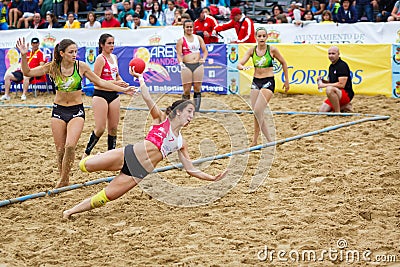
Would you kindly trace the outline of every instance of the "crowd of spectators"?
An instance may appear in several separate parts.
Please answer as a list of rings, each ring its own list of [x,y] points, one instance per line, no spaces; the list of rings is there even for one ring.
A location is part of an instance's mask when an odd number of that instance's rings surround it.
[[[243,5],[242,9],[246,12],[247,1],[212,0],[161,0],[0,0],[0,30],[27,28],[89,28],[112,27],[126,27],[136,29],[145,26],[158,26],[181,25],[185,19],[198,20],[204,20],[202,13],[205,7],[209,7],[208,16],[216,16],[219,20],[229,18],[231,5]],[[258,22],[267,23],[291,23],[297,26],[303,26],[313,23],[353,23],[361,21],[378,22],[400,21],[400,0],[297,0],[284,7],[275,3]]]

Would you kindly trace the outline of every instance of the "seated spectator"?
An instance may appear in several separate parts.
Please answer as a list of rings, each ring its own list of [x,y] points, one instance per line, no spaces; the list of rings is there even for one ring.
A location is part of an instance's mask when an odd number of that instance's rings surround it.
[[[133,19],[134,23],[132,27],[132,29],[139,29],[139,28],[144,26],[148,26],[148,24],[146,20],[140,19],[140,15],[136,13],[133,15]]]
[[[322,14],[322,21],[319,23],[334,23],[331,12],[328,10],[324,10],[324,12]]]
[[[123,7],[124,8],[118,15],[118,19],[120,23],[122,23],[124,18],[126,14],[130,14],[132,15],[136,12],[131,8],[131,4],[129,0],[124,0]]]
[[[78,19],[78,12],[81,11],[81,12],[86,11],[87,4],[87,0],[64,0],[64,17],[62,18],[67,18],[67,14],[68,14],[71,12],[73,12],[73,17],[74,15],[75,19]]]
[[[77,29],[81,28],[81,25],[79,21],[75,19],[74,13],[70,12],[71,13],[68,13],[67,21],[65,23],[64,28],[67,29]]]
[[[121,23],[121,27],[126,27],[130,29],[134,29],[134,24],[133,15],[129,13],[126,13],[123,19],[123,22]]]
[[[288,18],[287,16],[283,14],[280,14],[276,16],[276,24],[289,23]]]
[[[302,5],[302,4],[295,1],[292,1],[288,9],[288,14],[287,12],[288,19],[288,21],[290,17],[290,21],[293,22],[293,20],[301,20],[301,17],[304,12],[306,9],[301,7]],[[295,19],[295,15],[296,13],[296,17]]]
[[[7,1],[0,0],[0,30],[8,30],[9,26],[7,23],[8,5],[7,7],[8,3]]]
[[[318,22],[320,22],[322,19],[322,14],[326,7],[326,5],[322,0],[321,2],[317,0],[313,0],[312,3],[312,5],[310,9],[312,12],[314,16],[314,19]]]
[[[52,12],[53,8],[53,0],[39,0],[39,5],[41,17],[45,20],[45,19],[47,12]]]
[[[63,26],[59,24],[58,21],[57,17],[53,13],[49,12],[46,15],[46,21],[43,26],[43,28],[48,29],[56,28],[60,28]]]
[[[183,11],[182,9],[177,7],[174,13],[174,20],[172,24],[174,26],[176,26],[183,25],[182,21],[182,17]]]
[[[182,14],[183,15],[177,17],[176,20],[175,22],[174,20],[173,26],[183,26],[184,21],[189,20],[191,19],[189,14],[186,13]]]
[[[46,22],[43,18],[42,18],[40,13],[35,13],[32,21],[30,24],[30,28],[37,29],[42,29],[46,27],[44,27]]]
[[[208,7],[204,7],[202,13],[201,11],[200,16],[194,23],[194,28],[193,33],[202,37],[205,43],[205,44],[216,43],[218,42],[218,37],[212,35],[213,30],[218,24],[215,18],[210,15],[209,14],[210,11]]]
[[[161,0],[160,6],[161,4],[161,10],[164,12],[168,7],[168,1],[166,0]]]
[[[145,20],[147,20],[148,15],[147,11],[145,11],[142,4],[138,2],[138,3],[135,4],[135,11],[138,15],[139,14],[140,19]]]
[[[330,11],[332,16],[332,20],[335,22],[336,21],[336,17],[338,10],[340,6],[339,0],[329,0],[326,6],[326,10]]]
[[[162,25],[158,22],[157,18],[154,14],[150,14],[149,17],[148,25],[151,26],[160,26]]]
[[[355,6],[357,13],[357,21],[360,21],[364,14],[364,12],[366,17],[368,22],[372,22],[374,21],[373,16],[373,6],[371,2],[371,0],[356,0],[355,2]]]
[[[314,16],[311,10],[306,10],[308,11],[305,11],[300,21],[298,20],[294,20],[291,22],[297,26],[301,26],[301,27],[305,26],[309,24],[317,23],[317,22],[314,18]]]
[[[391,14],[388,18],[387,21],[390,22],[396,21],[400,21],[400,0],[397,0],[391,12]]]
[[[168,4],[168,8],[164,10],[164,12],[166,19],[166,26],[168,26],[172,25],[175,19],[175,12],[177,8],[175,6],[175,2],[172,0],[168,0],[167,2]]]
[[[276,19],[274,17],[270,17],[266,20],[266,24],[276,24]]]
[[[34,13],[40,13],[40,8],[39,10],[38,2],[35,0],[23,0],[23,2],[19,5],[18,9],[22,12],[22,17],[18,20],[17,27],[19,30],[21,27],[23,22],[25,28],[29,28],[29,22],[33,20]]]
[[[101,24],[101,27],[104,28],[117,27],[121,27],[120,22],[116,19],[114,17],[112,11],[108,9],[108,10],[105,11],[104,19]]]
[[[5,93],[0,99],[1,100],[11,100],[10,93],[11,82],[19,83],[23,80],[23,93],[21,96],[21,100],[24,101],[26,100],[26,95],[28,91],[29,85],[32,78],[23,76],[22,70],[17,70],[10,73],[6,73],[4,77]],[[31,51],[26,54],[27,60],[28,60],[28,64],[30,68],[34,68],[45,63],[44,57],[43,53],[39,49],[40,42],[38,38],[35,37],[31,39]]]
[[[176,0],[175,5],[178,7],[182,8],[184,14],[186,11],[189,7],[187,3],[186,4],[185,0]]]
[[[394,0],[380,0],[379,3],[379,11],[377,15],[376,16],[376,22],[384,22],[388,21],[389,16],[390,16],[395,4],[398,1]]]
[[[94,12],[90,11],[87,15],[87,21],[84,26],[86,27],[84,28],[101,28],[101,24],[100,22],[96,20],[96,14]]]
[[[9,20],[9,28],[11,29],[15,29],[17,25],[18,19],[22,16],[22,12],[18,9],[18,7],[22,2],[22,0],[12,0],[11,4],[8,11]]]
[[[123,3],[125,1],[121,0],[114,0],[112,1],[113,3],[111,7],[112,12],[114,15],[118,15],[119,12],[123,10],[124,10]],[[131,2],[131,8],[132,6],[133,2],[132,4]]]
[[[153,14],[157,19],[157,20],[161,26],[165,26],[166,24],[166,20],[164,12],[161,9],[161,7],[158,1],[154,1],[152,8],[152,9],[149,13],[149,15]]]
[[[272,15],[271,17],[275,18],[277,21],[277,16],[281,15],[282,14],[286,16],[283,9],[281,5],[277,4],[276,4],[272,6]]]
[[[149,11],[151,11],[153,6],[153,2],[155,1],[152,0],[146,0],[141,2],[143,2],[143,10],[149,13]]]
[[[342,0],[341,6],[339,7],[338,12],[336,18],[338,23],[353,23],[357,22],[358,16],[357,17],[357,12],[355,8],[350,0]]]
[[[199,18],[200,14],[201,13],[203,8],[201,0],[191,0],[189,4],[189,8],[186,12],[190,15],[192,20],[194,21]]]

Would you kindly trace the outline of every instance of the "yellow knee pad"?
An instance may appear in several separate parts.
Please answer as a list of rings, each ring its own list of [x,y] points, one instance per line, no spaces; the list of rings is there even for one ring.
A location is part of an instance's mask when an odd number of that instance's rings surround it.
[[[101,191],[91,198],[90,203],[92,208],[97,208],[103,206],[108,202],[110,201],[107,197],[105,191],[105,189],[101,190]]]
[[[82,172],[88,172],[86,168],[85,164],[87,160],[93,157],[93,155],[89,155],[91,156],[88,156],[83,159],[79,162],[79,167]]]

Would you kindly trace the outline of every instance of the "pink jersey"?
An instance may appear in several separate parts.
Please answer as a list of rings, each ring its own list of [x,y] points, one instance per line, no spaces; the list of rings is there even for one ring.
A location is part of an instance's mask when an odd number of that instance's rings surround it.
[[[153,125],[150,130],[145,139],[153,143],[159,149],[162,154],[163,158],[164,158],[169,154],[176,151],[181,149],[183,145],[183,141],[181,133],[176,137],[172,131],[169,119],[167,118],[165,121],[157,125]]]
[[[104,55],[102,55],[105,61],[105,65],[103,67],[100,77],[101,78],[105,80],[116,80],[116,77],[118,73],[118,66],[115,62],[116,62],[115,58],[112,59],[114,59],[114,63],[112,64],[110,63]],[[113,57],[113,55],[110,56]]]
[[[185,37],[183,37],[182,52],[184,56],[193,53],[200,53],[200,43],[198,38],[195,34],[194,36],[194,40],[193,42],[189,42]]]

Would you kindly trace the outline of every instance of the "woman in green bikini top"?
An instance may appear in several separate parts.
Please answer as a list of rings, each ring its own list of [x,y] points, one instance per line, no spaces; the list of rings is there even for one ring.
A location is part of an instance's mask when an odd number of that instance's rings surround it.
[[[78,49],[76,43],[69,39],[63,39],[60,43],[55,46],[53,60],[47,64],[30,69],[27,63],[26,54],[28,50],[24,39],[18,39],[16,47],[21,52],[21,68],[25,76],[32,77],[49,74],[52,79],[55,83],[57,89],[53,107],[51,122],[51,126],[56,149],[58,168],[60,175],[59,181],[56,185],[57,188],[69,185],[69,175],[75,156],[75,149],[83,128],[85,115],[83,107],[81,85],[82,77],[85,76],[96,85],[132,95],[136,92],[136,88],[128,86],[124,88],[107,81],[100,79],[89,67],[86,63],[76,60]]]
[[[284,75],[283,86],[286,93],[289,89],[288,68],[285,60],[277,48],[266,44],[268,36],[265,28],[261,27],[256,29],[256,35],[257,45],[248,49],[243,57],[238,64],[237,68],[240,70],[249,70],[250,66],[244,66],[251,56],[254,68],[254,78],[251,86],[250,97],[252,107],[255,115],[254,122],[255,130],[251,146],[255,146],[259,142],[257,141],[261,130],[268,142],[271,142],[273,138],[269,134],[264,116],[264,112],[274,93],[275,87],[275,82],[273,68],[273,60],[276,59],[281,63]]]

